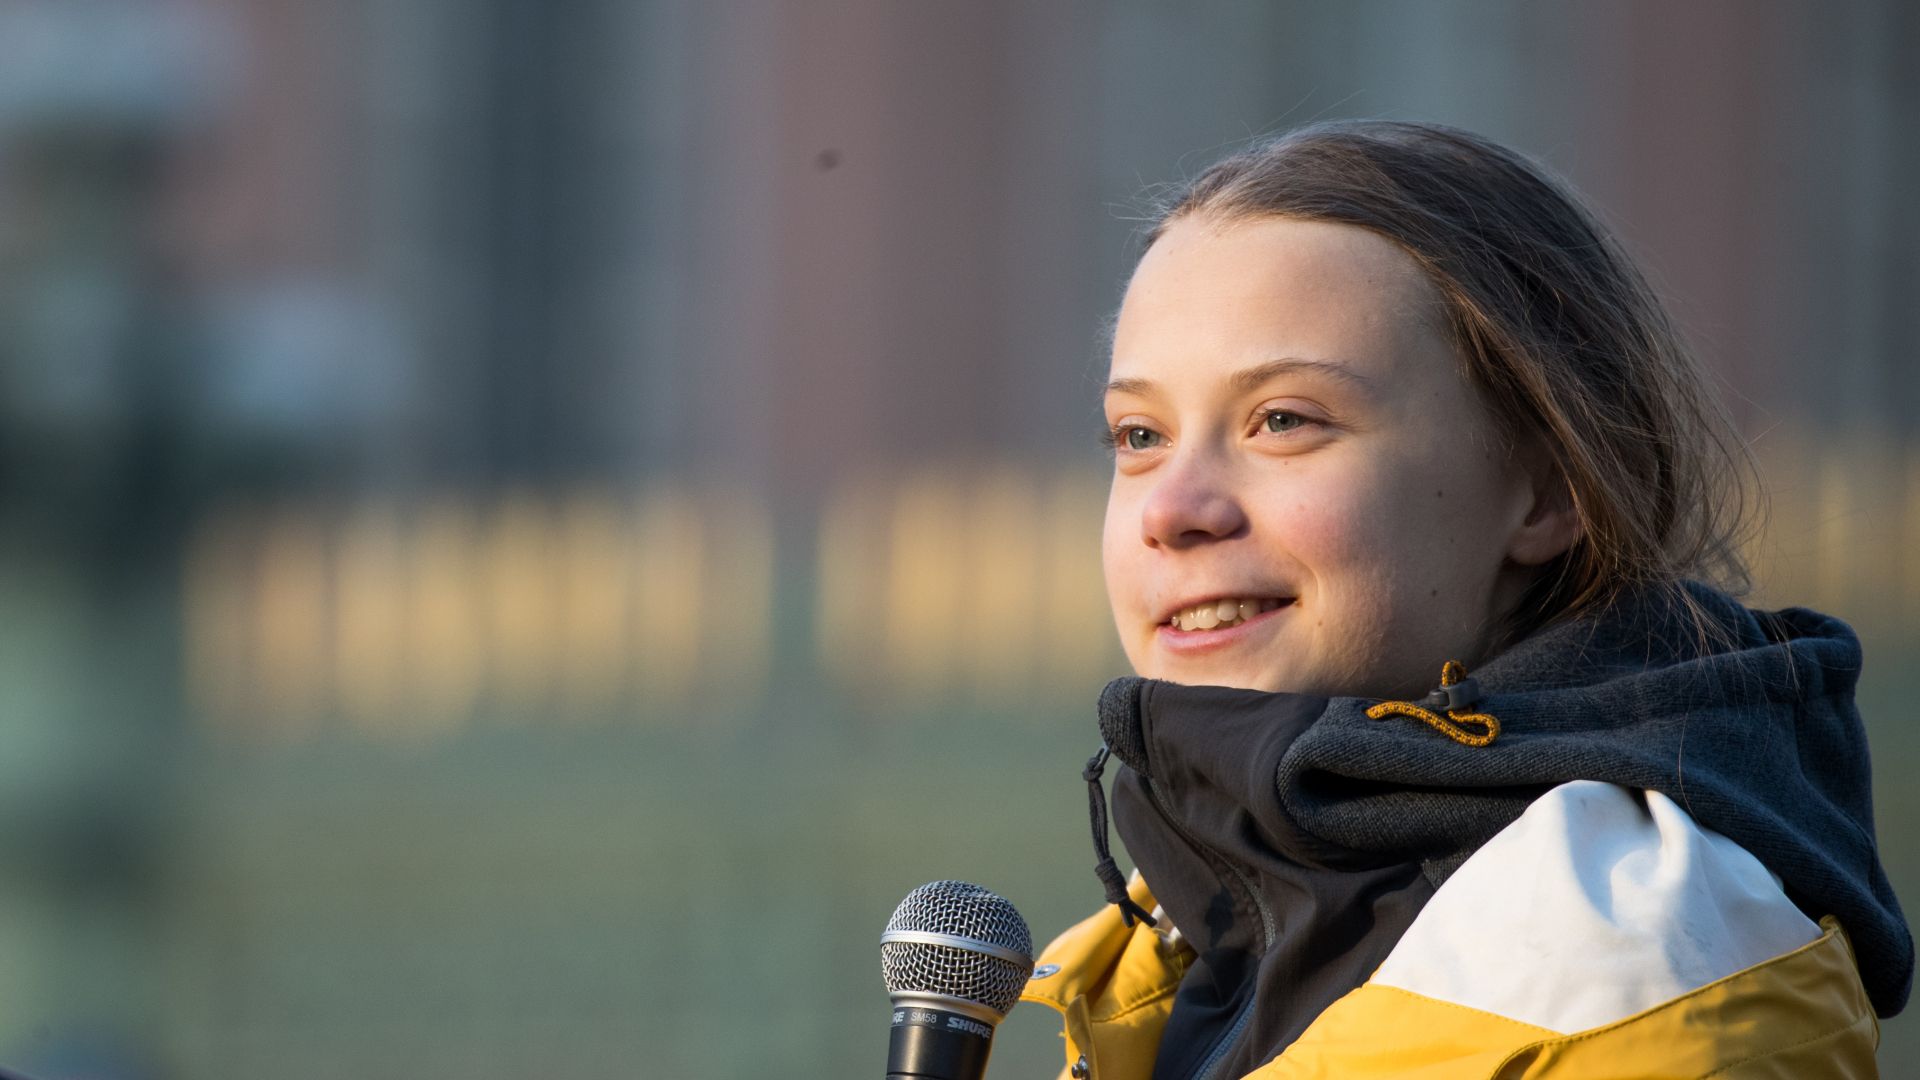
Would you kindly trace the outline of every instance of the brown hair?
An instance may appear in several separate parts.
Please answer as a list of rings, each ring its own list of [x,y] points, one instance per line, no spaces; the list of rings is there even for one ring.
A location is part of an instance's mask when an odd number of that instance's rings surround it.
[[[1560,617],[1589,611],[1644,585],[1671,590],[1705,636],[1712,631],[1680,581],[1696,577],[1739,595],[1751,581],[1739,549],[1749,526],[1751,459],[1707,385],[1697,361],[1637,266],[1574,194],[1541,166],[1481,136],[1435,124],[1375,120],[1315,123],[1251,147],[1210,167],[1157,208],[1148,247],[1175,221],[1196,214],[1219,220],[1274,216],[1356,225],[1385,237],[1409,253],[1438,289],[1465,374],[1514,445],[1537,445],[1550,454],[1583,530],[1572,548],[1543,569],[1498,637],[1503,646]]]

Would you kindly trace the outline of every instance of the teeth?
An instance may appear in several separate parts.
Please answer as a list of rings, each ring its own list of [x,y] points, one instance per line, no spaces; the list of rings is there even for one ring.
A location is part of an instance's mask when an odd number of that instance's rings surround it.
[[[1232,599],[1203,603],[1178,612],[1170,620],[1175,629],[1187,631],[1208,630],[1233,626],[1256,615],[1282,606],[1282,600],[1251,598],[1247,599]]]

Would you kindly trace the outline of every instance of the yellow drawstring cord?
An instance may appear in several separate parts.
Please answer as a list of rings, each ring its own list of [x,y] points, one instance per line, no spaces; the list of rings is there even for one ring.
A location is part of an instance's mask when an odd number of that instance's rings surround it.
[[[1381,719],[1389,715],[1403,715],[1418,718],[1457,743],[1473,747],[1482,747],[1490,744],[1500,735],[1499,720],[1490,714],[1469,712],[1470,703],[1461,708],[1450,708],[1445,717],[1418,704],[1402,701],[1386,701],[1367,709],[1367,716],[1372,719]],[[1457,661],[1448,660],[1443,666],[1440,685],[1443,689],[1460,683],[1465,676],[1465,668]],[[1475,725],[1482,729],[1478,733],[1461,725]],[[1437,690],[1436,696],[1446,696]]]

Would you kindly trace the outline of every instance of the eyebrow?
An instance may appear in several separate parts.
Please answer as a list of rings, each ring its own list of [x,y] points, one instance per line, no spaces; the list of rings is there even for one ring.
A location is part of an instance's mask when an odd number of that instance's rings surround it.
[[[1342,363],[1286,357],[1268,361],[1240,370],[1229,377],[1228,384],[1238,393],[1249,393],[1275,378],[1287,374],[1315,374],[1332,377],[1362,388],[1370,388],[1373,381]],[[1106,393],[1118,392],[1151,397],[1159,387],[1151,380],[1142,378],[1117,378],[1106,384]]]

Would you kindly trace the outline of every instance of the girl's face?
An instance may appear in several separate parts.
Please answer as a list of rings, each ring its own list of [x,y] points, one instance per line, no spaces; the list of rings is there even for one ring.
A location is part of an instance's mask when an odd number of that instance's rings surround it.
[[[1137,266],[1118,317],[1104,414],[1115,435],[1116,463],[1103,536],[1106,583],[1123,646],[1138,674],[1185,683],[1367,697],[1414,698],[1436,685],[1444,660],[1477,664],[1531,571],[1571,545],[1578,528],[1564,498],[1552,498],[1546,464],[1507,447],[1441,331],[1440,298],[1408,255],[1390,241],[1358,227],[1280,218],[1218,222],[1187,216],[1169,227]]]

